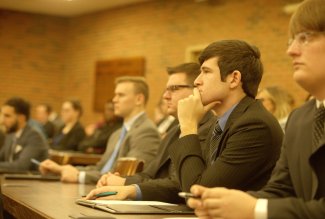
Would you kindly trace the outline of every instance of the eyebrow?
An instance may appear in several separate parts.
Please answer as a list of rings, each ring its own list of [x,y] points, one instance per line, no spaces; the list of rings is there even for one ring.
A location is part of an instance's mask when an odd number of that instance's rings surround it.
[[[211,70],[211,68],[203,66],[201,67],[201,71],[204,70]]]

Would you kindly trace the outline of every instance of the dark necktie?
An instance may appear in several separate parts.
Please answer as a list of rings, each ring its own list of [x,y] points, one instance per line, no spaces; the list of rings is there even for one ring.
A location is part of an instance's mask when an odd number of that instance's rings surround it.
[[[220,126],[218,121],[217,121],[214,128],[210,141],[210,161],[213,162],[214,160],[213,158],[216,152],[217,147],[218,149],[219,142],[222,132],[222,130]]]
[[[324,134],[325,113],[325,109],[323,104],[321,104],[321,106],[317,109],[316,110],[313,123],[313,132],[312,145],[313,149],[317,149],[319,145],[320,141]]]

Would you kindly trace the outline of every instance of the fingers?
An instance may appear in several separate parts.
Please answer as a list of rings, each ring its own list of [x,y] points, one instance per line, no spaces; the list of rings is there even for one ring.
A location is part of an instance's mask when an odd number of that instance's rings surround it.
[[[204,106],[204,111],[207,112],[212,109],[218,104],[220,104],[220,101],[216,101],[211,103],[210,103]]]
[[[229,193],[230,190],[223,187],[217,187],[213,188],[207,189],[204,191],[203,192],[201,196],[202,199],[215,198],[221,198]]]
[[[94,189],[89,192],[85,198],[86,200],[90,200],[98,198],[96,196],[96,195],[103,192],[107,192],[111,190],[110,189],[109,187],[104,187],[106,186],[103,187]]]
[[[189,198],[187,202],[188,206],[194,209],[202,208],[203,205],[201,200],[199,199]]]
[[[193,185],[190,190],[192,194],[196,195],[197,196],[201,196],[203,193],[207,188],[203,186],[197,185]]]

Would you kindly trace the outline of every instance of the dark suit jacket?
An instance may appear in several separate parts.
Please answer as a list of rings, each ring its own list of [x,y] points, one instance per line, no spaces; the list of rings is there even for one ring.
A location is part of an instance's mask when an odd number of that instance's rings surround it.
[[[30,162],[32,157],[37,160],[42,161],[48,157],[48,146],[45,139],[36,131],[27,124],[21,135],[17,140],[16,145],[14,151],[13,162],[9,162],[10,154],[12,153],[12,149],[14,133],[7,136],[4,144],[0,151],[0,170],[20,171],[31,170],[35,170],[38,168]]]
[[[154,123],[144,114],[136,119],[131,128],[127,133],[123,141],[118,154],[118,157],[135,157],[141,159],[145,161],[145,168],[154,159],[157,154],[158,147],[160,143],[160,137],[156,127]],[[111,136],[107,144],[106,150],[101,159],[96,166],[80,167],[79,166],[79,170],[86,171],[86,183],[96,183],[99,179],[101,175],[100,170],[104,167],[114,150],[115,146],[118,141],[121,132],[120,128],[111,135]]]
[[[210,153],[210,141],[208,141],[204,151],[200,150],[198,135],[190,135],[182,137],[171,146],[169,150],[172,161],[175,165],[177,177],[183,191],[189,191],[192,184],[198,184],[210,187],[219,186],[243,190],[254,189],[258,189],[265,185],[270,176],[272,171],[279,156],[283,133],[278,122],[262,105],[260,101],[245,97],[239,102],[230,115],[227,121],[219,142],[215,161],[211,164],[209,159]],[[208,139],[211,139],[212,126]]]
[[[148,170],[143,173],[138,174],[134,177],[127,178],[126,184],[130,184],[139,183],[135,181],[141,179],[142,179],[142,183],[138,184],[141,190],[143,200],[157,200],[177,203],[185,201],[176,194],[181,191],[180,187],[176,179],[175,172],[168,153],[168,149],[179,137],[180,132],[179,125],[170,131],[163,142],[160,148],[157,159],[155,161],[152,166],[150,166]],[[204,145],[206,141],[210,126],[216,121],[216,117],[214,116],[212,112],[208,112],[200,122],[198,130],[199,135],[199,139],[200,145]],[[165,193],[164,190],[160,190],[161,187],[165,187],[169,188],[169,192]]]
[[[283,147],[280,158],[270,180],[262,190],[256,193],[250,193],[257,197],[262,198],[269,198],[268,205],[268,219],[280,218],[311,219],[325,219],[325,173],[324,169],[325,165],[325,136],[324,136],[319,148],[313,151],[311,144],[312,140],[312,122],[316,107],[315,100],[311,100],[293,112],[290,116],[287,123]]]
[[[79,151],[85,151],[89,148],[92,147],[97,151],[104,153],[107,143],[108,140],[112,133],[113,133],[122,126],[123,122],[120,118],[120,120],[106,122],[102,127],[97,128],[93,135],[89,136],[85,138],[79,143],[78,148]]]
[[[83,140],[85,136],[85,132],[83,126],[79,123],[81,122],[77,122],[73,127],[67,134],[63,134],[62,131],[64,127],[64,126],[61,127],[58,133],[58,134],[53,137],[53,141],[52,148],[56,150],[77,150],[78,148],[78,144]]]

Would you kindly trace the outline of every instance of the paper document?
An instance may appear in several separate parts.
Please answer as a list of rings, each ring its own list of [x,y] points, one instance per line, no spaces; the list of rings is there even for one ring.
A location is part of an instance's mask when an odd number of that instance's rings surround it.
[[[99,204],[106,205],[104,204],[115,205],[161,205],[172,206],[176,206],[176,204],[166,203],[167,202],[151,201],[127,201],[109,200],[88,200],[86,201],[91,202],[95,204]]]

